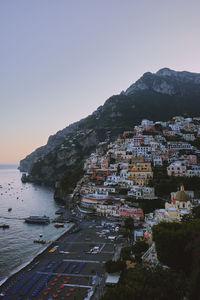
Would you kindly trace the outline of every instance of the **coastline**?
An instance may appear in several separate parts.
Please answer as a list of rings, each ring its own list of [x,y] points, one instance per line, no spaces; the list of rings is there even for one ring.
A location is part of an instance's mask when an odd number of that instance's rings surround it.
[[[8,280],[9,280],[15,275],[23,269],[27,267],[30,264],[36,259],[40,257],[45,251],[52,247],[52,245],[66,234],[75,226],[75,223],[71,223],[69,227],[65,230],[67,231],[61,233],[61,235],[59,234],[55,237],[53,241],[49,242],[51,243],[47,245],[43,248],[38,251],[36,255],[35,255],[30,259],[26,262],[20,265],[11,271],[10,274],[1,280],[0,281],[0,287]],[[67,224],[69,224],[68,222]]]

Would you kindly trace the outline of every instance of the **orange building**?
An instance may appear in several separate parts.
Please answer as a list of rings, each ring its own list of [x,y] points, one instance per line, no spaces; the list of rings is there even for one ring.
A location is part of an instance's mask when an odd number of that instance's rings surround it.
[[[135,185],[142,185],[148,184],[149,180],[153,178],[153,174],[150,162],[143,162],[141,163],[137,163],[133,164],[129,172],[128,173],[128,178],[129,180],[133,180]]]

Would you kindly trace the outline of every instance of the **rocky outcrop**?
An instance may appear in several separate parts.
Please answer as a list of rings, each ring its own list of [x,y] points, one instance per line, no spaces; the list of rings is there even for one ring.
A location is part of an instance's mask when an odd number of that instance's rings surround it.
[[[67,127],[62,130],[58,131],[56,134],[52,135],[48,138],[47,144],[44,146],[40,147],[33,152],[25,158],[20,161],[19,171],[23,172],[30,172],[34,163],[38,161],[39,159],[43,159],[46,155],[55,149],[65,141],[66,137],[67,136],[74,133],[78,128],[82,121],[81,119],[81,121],[74,123]]]
[[[190,95],[190,93],[194,93],[199,94],[200,92],[200,74],[183,71],[181,72],[174,71],[167,68],[163,68],[154,74],[149,72],[145,73],[142,77],[127,89],[124,93],[126,95],[133,95],[136,91],[145,90],[150,90],[159,93],[170,95],[180,95],[178,96]]]

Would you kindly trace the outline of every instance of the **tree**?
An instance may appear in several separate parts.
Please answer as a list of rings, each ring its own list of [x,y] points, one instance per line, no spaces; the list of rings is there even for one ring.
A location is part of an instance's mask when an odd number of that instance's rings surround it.
[[[193,207],[192,211],[188,214],[184,215],[182,219],[182,222],[190,222],[195,219],[200,219],[200,205]]]
[[[194,268],[196,264],[195,259],[195,255],[198,243],[199,234],[200,230],[200,219],[180,223],[176,222],[169,223],[165,222],[160,223],[153,227],[153,239],[155,243],[159,261],[164,264],[168,266],[174,270],[181,270],[188,274]]]
[[[133,247],[131,246],[126,247],[122,248],[120,254],[120,258],[125,261],[128,260],[132,260],[131,255],[131,254]]]
[[[192,214],[193,218],[197,219],[200,218],[200,205],[197,206],[192,209]]]
[[[106,294],[100,299],[103,300],[141,300],[178,300],[182,300],[186,293],[186,289],[184,276],[182,274],[173,272],[173,271],[167,269],[163,269],[159,267],[153,269],[141,267],[136,268],[127,270],[120,279],[118,286],[114,289],[107,290]]]
[[[149,246],[146,242],[142,241],[138,241],[134,244],[136,245],[133,245],[132,249],[134,254],[135,254],[135,258],[137,262],[140,262],[141,260],[141,256],[148,250]]]
[[[134,227],[134,220],[130,217],[128,218],[126,218],[124,222],[126,231],[130,231],[128,232],[133,231]]]
[[[115,261],[110,260],[105,263],[105,268],[108,273],[114,273],[123,271],[126,267],[126,265],[124,261],[119,261],[121,260]]]

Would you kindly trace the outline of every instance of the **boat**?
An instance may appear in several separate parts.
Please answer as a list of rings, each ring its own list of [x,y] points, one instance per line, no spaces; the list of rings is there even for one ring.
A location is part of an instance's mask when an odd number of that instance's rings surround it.
[[[2,224],[1,226],[0,224],[0,228],[7,229],[10,227],[8,224]]]
[[[8,212],[12,211],[12,208],[8,208]]]
[[[34,243],[46,244],[46,240],[39,239],[35,239],[37,240],[34,240]]]
[[[55,227],[57,228],[64,227],[64,224],[62,223],[55,223],[54,226]]]
[[[44,224],[46,225],[50,223],[50,221],[49,217],[45,216],[30,216],[27,218],[25,218],[25,222],[31,224]]]

